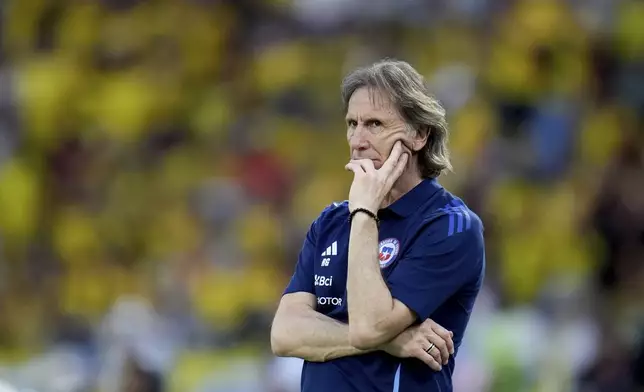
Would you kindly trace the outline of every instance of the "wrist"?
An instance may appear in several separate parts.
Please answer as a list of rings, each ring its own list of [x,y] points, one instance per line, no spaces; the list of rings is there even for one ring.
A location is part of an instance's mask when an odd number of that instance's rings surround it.
[[[386,351],[391,348],[391,341],[389,342],[384,343],[377,347],[377,349],[382,351]]]
[[[379,206],[374,204],[375,203],[355,203],[351,202],[349,203],[349,207],[350,213],[359,209],[364,209],[370,211],[374,213],[377,213]]]
[[[394,344],[392,342],[394,341],[390,341],[388,342],[383,344],[377,347],[378,350],[381,351],[385,352],[393,356],[400,357],[400,353],[398,349],[397,351],[396,348]]]
[[[376,212],[362,207],[354,208],[350,213],[349,220],[350,224],[355,225],[361,225],[361,226],[365,225],[374,224],[378,227],[380,222]]]

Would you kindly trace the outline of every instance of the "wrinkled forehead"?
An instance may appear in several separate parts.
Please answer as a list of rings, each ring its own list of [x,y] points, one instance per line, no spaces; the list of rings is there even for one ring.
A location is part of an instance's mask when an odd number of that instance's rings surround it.
[[[400,117],[396,107],[390,96],[384,91],[377,87],[365,86],[367,87],[360,87],[352,94],[347,106],[347,116],[352,116],[383,115],[395,117]]]

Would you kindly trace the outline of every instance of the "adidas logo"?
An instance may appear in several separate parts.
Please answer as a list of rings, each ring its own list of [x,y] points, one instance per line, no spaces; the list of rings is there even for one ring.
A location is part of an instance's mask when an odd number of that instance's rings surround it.
[[[335,241],[320,255],[324,257],[333,256],[337,256],[337,241]]]

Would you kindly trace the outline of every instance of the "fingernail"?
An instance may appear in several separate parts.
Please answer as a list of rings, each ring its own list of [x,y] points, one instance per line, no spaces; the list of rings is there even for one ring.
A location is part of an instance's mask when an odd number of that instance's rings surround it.
[[[442,369],[442,366],[439,366],[439,371],[443,370]]]

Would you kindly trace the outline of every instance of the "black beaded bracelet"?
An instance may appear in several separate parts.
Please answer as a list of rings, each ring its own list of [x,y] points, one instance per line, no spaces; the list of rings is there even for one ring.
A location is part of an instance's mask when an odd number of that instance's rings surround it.
[[[350,225],[353,219],[353,218],[356,214],[361,212],[364,213],[373,219],[376,223],[377,227],[379,227],[380,221],[376,214],[369,210],[364,208],[356,208],[350,213],[349,217],[349,221]]]

